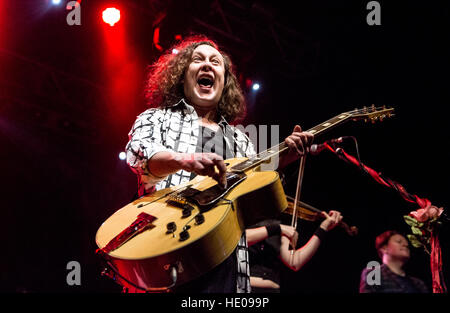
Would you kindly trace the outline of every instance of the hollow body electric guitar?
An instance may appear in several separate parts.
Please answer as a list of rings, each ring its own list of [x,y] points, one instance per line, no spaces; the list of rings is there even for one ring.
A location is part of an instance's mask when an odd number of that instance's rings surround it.
[[[282,143],[250,158],[237,158],[225,160],[227,167],[227,186],[224,190],[211,177],[197,176],[189,182],[161,190],[132,202],[117,211],[100,226],[96,235],[97,251],[107,263],[107,273],[122,286],[148,292],[165,291],[192,280],[209,271],[222,262],[234,251],[245,228],[265,219],[275,217],[287,208],[288,204],[278,173],[272,170],[266,171],[261,170],[266,163],[279,154],[289,149],[286,144]],[[393,115],[393,108],[377,108],[372,107],[340,114],[308,131],[316,136],[337,125],[349,120],[366,120],[376,121]]]

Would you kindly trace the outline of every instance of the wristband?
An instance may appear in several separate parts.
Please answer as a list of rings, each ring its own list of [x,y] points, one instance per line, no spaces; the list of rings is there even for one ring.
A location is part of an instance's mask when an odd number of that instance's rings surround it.
[[[268,234],[268,238],[269,237],[277,235],[281,235],[281,227],[279,223],[272,223],[265,226],[267,230]]]
[[[314,233],[314,235],[316,235],[321,241],[326,237],[327,233],[328,232],[323,229],[324,228],[318,227]]]

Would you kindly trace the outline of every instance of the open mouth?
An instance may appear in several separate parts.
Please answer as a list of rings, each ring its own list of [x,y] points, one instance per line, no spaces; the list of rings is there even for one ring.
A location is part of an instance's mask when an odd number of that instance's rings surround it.
[[[214,79],[212,77],[208,76],[200,76],[197,81],[198,85],[202,88],[211,88],[214,84]]]

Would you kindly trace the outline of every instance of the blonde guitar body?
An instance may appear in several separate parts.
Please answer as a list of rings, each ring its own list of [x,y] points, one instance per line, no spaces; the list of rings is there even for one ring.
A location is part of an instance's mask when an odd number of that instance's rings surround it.
[[[212,208],[202,213],[205,221],[198,225],[194,218],[199,212],[199,207],[195,204],[190,216],[182,218],[182,209],[167,202],[167,195],[187,187],[202,191],[218,184],[212,178],[199,176],[187,183],[161,190],[132,202],[116,212],[104,222],[98,230],[95,241],[101,250],[121,232],[132,224],[143,211],[155,218],[148,229],[136,235],[114,250],[103,254],[122,277],[117,278],[123,286],[130,285],[128,281],[144,289],[163,287],[173,284],[170,270],[173,266],[177,272],[177,285],[187,282],[212,269],[223,261],[234,251],[245,228],[267,218],[275,217],[287,207],[287,201],[277,171],[259,171],[256,167],[245,171],[245,178],[234,187]],[[226,160],[229,168],[248,159],[246,157]],[[186,225],[190,226],[188,230],[189,238],[180,242],[180,233]],[[176,223],[177,231],[167,232],[168,223]]]
[[[192,280],[209,271],[222,262],[234,251],[245,228],[265,219],[274,217],[286,209],[288,204],[278,173],[274,171],[260,171],[261,164],[272,161],[272,158],[289,149],[284,142],[250,158],[239,158],[226,160],[228,188],[224,190],[220,188],[212,178],[199,176],[189,182],[159,191],[130,203],[109,217],[99,228],[96,235],[97,251],[106,261],[112,272],[111,276],[121,285],[143,291],[164,291]],[[377,108],[371,107],[342,113],[307,131],[316,135],[348,120],[380,121],[393,115],[393,108]]]

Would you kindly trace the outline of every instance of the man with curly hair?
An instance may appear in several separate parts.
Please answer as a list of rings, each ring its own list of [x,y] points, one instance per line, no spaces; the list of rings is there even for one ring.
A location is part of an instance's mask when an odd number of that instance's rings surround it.
[[[231,60],[212,40],[202,36],[189,37],[169,50],[151,67],[146,89],[146,95],[151,108],[139,115],[130,132],[127,147],[127,162],[138,177],[138,197],[189,181],[197,175],[213,177],[222,187],[226,185],[226,167],[223,159],[234,157],[248,157],[256,153],[252,142],[243,132],[228,123],[244,116],[245,110],[245,100],[241,89],[233,71]],[[247,242],[244,233],[235,252],[221,264],[198,279],[178,287],[175,291],[219,293],[250,292]],[[296,125],[292,134],[284,140],[291,149],[281,157],[280,163],[287,164],[293,161],[308,150],[313,140],[313,135],[302,131],[300,126]]]

